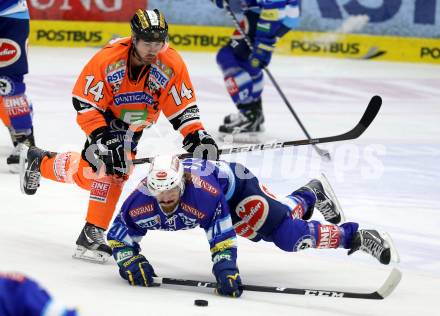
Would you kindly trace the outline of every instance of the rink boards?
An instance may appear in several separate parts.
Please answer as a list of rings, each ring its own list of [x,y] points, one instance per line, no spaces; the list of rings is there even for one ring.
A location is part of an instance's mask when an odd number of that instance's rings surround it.
[[[291,31],[278,43],[276,53],[288,55],[344,58],[357,59],[370,59],[388,61],[432,63],[440,63],[440,39],[401,37],[314,32]],[[101,47],[113,38],[128,36],[130,32],[129,25],[125,23],[109,22],[91,22],[32,20],[31,24],[30,45],[55,46],[86,47]],[[231,27],[170,25],[170,42],[172,46],[179,50],[207,52],[217,50],[227,42],[233,31]]]

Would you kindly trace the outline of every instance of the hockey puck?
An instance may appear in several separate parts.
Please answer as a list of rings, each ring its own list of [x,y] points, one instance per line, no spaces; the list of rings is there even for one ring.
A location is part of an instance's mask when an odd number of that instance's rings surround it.
[[[208,302],[209,301],[205,300],[197,299],[199,300],[195,300],[194,303],[197,306],[208,306]]]

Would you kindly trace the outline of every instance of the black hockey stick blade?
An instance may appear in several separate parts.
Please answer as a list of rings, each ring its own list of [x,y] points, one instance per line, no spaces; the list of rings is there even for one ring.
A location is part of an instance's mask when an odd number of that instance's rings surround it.
[[[297,141],[291,142],[287,142],[288,144],[303,145],[307,145],[311,144],[331,142],[348,140],[357,138],[363,134],[364,132],[370,125],[376,117],[381,107],[382,103],[382,98],[377,95],[372,97],[362,117],[357,125],[351,130],[343,134],[338,135],[329,137],[317,138],[309,140]]]
[[[294,146],[309,145],[314,145],[318,143],[323,143],[341,141],[355,139],[362,135],[374,120],[378,113],[382,104],[382,100],[380,96],[374,96],[370,101],[362,117],[357,125],[349,131],[343,134],[327,137],[291,141],[255,144],[244,146],[235,147],[219,149],[219,153],[220,155],[261,150],[281,148]],[[133,159],[133,164],[151,163],[152,158],[141,158],[139,159]],[[182,159],[185,158],[192,157],[192,153],[185,153],[178,156]]]
[[[339,298],[348,298],[382,300],[391,294],[400,282],[402,276],[401,271],[394,267],[385,281],[379,289],[373,292],[367,293],[353,292],[333,290],[307,289],[269,286],[247,285],[243,285],[243,289],[246,291],[251,291],[271,293],[291,294],[309,296],[317,296]],[[211,288],[216,288],[217,284],[214,282],[208,282],[196,280],[192,280],[168,278],[154,277],[153,280],[154,284],[159,285],[163,284],[185,286]]]

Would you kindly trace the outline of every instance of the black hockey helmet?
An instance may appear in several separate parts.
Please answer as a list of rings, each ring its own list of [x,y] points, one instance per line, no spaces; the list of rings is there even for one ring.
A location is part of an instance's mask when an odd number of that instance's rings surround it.
[[[130,22],[131,28],[133,35],[136,39],[141,39],[145,41],[152,42],[150,41],[158,42],[162,42],[166,40],[168,35],[168,25],[163,14],[158,9],[150,10],[137,9],[135,13]]]

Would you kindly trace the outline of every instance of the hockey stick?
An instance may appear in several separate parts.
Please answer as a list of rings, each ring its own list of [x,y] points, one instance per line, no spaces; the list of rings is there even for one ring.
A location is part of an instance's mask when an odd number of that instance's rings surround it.
[[[307,289],[305,288],[293,288],[269,286],[247,285],[243,285],[243,291],[253,291],[271,293],[278,293],[299,295],[312,296],[319,296],[339,298],[346,298],[369,299],[379,300],[385,298],[391,294],[400,282],[402,275],[400,271],[396,268],[393,268],[385,281],[380,288],[372,292],[368,293],[353,292],[334,290]],[[214,282],[208,282],[195,280],[191,280],[167,278],[154,277],[153,282],[158,285],[164,284],[208,288],[216,288],[217,284]]]
[[[267,67],[263,67],[263,69],[270,79],[272,83],[281,97],[291,113],[308,139],[310,140],[312,138],[308,132],[283,92],[275,79],[272,74]],[[239,22],[237,18],[231,9],[227,1],[223,1],[224,7],[227,12],[230,16],[236,28],[240,33],[243,36],[244,40],[251,51],[252,51],[253,46],[248,36],[241,27]],[[331,159],[330,154],[328,151],[320,148],[313,143],[314,150],[322,157],[324,157],[329,160]]]
[[[261,150],[281,148],[294,146],[307,145],[348,140],[358,138],[370,125],[377,115],[382,104],[382,100],[380,96],[374,96],[370,101],[362,117],[357,125],[352,129],[346,133],[334,136],[310,139],[282,142],[256,144],[245,146],[227,148],[219,149],[219,155],[229,154],[243,152],[247,152]],[[152,158],[141,158],[139,159],[134,159],[132,164],[140,164],[152,162]],[[192,157],[192,153],[185,153],[178,156],[182,159]]]

